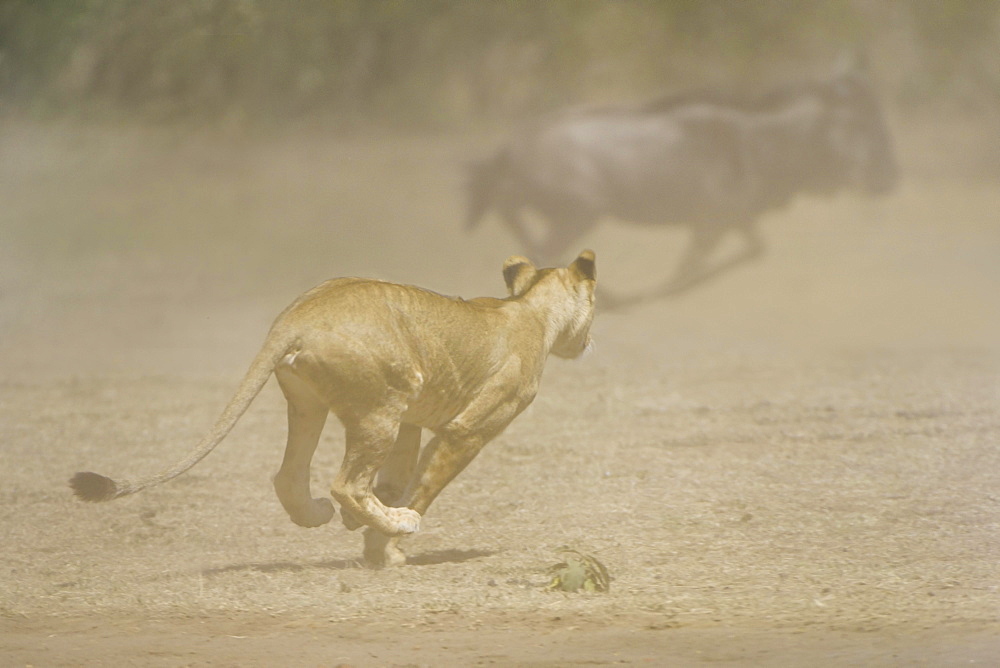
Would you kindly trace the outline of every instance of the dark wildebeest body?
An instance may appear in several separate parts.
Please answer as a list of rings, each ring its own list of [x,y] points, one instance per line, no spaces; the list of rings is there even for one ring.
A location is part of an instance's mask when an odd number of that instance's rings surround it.
[[[474,227],[485,214],[495,208],[527,250],[543,259],[554,259],[605,216],[638,223],[688,225],[693,231],[692,243],[674,277],[660,294],[682,291],[740,261],[760,255],[763,248],[755,226],[761,214],[785,205],[798,193],[829,194],[848,188],[873,193],[887,192],[897,180],[891,142],[879,104],[868,85],[857,75],[843,75],[830,80],[790,85],[749,101],[705,92],[662,99],[637,108],[612,108],[570,111],[539,121],[513,137],[489,159],[471,166],[467,227]],[[723,266],[706,267],[709,254],[729,229],[743,234],[746,250]],[[535,210],[547,223],[546,235],[540,241],[532,235],[523,218],[524,210]]]

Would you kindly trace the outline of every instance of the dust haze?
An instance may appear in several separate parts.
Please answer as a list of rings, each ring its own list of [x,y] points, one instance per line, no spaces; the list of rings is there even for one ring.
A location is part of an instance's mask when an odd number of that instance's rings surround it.
[[[1000,77],[1000,12],[988,3],[731,3],[299,3],[297,12],[274,3],[206,2],[81,3],[75,8],[8,2],[0,11],[0,453],[4,538],[0,552],[0,657],[9,665],[275,665],[559,665],[672,662],[676,665],[965,665],[1000,653],[997,601],[1000,578],[1000,414]],[[79,469],[128,476],[151,473],[179,459],[211,425],[258,349],[273,318],[301,292],[335,275],[383,278],[460,296],[503,295],[502,262],[525,251],[495,214],[470,233],[464,229],[466,164],[487,155],[531,119],[576,105],[630,104],[690,88],[744,91],[829,74],[847,51],[864,65],[887,115],[902,179],[889,195],[801,196],[759,221],[767,253],[680,294],[620,310],[600,309],[600,291],[641,292],[669,277],[689,240],[685,229],[605,219],[561,260],[595,249],[599,280],[594,352],[578,361],[550,360],[536,402],[444,491],[405,547],[411,563],[381,572],[360,567],[361,537],[334,523],[311,531],[291,525],[270,489],[285,440],[285,402],[270,384],[218,450],[185,476],[137,496],[97,507],[75,501],[65,481]],[[613,577],[609,593],[546,592],[547,570],[564,544],[600,558]],[[326,491],[343,455],[343,432],[330,420],[313,464],[313,490]]]

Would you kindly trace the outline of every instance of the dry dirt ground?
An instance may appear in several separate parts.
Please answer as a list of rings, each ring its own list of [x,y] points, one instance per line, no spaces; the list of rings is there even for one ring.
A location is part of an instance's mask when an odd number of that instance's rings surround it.
[[[904,182],[889,198],[803,199],[763,221],[768,255],[688,294],[597,317],[595,352],[578,362],[551,360],[537,401],[443,494],[406,546],[412,564],[383,572],[359,567],[360,539],[338,523],[307,531],[290,524],[270,489],[284,441],[284,404],[273,381],[220,448],[186,476],[132,498],[97,506],[74,501],[65,481],[79,469],[126,477],[152,472],[179,458],[215,420],[278,311],[301,291],[333,275],[366,275],[423,285],[451,295],[501,294],[502,259],[520,250],[494,219],[470,236],[461,230],[461,162],[490,148],[491,137],[438,135],[344,138],[302,129],[267,138],[170,129],[44,126],[8,118],[0,132],[0,647],[2,666],[96,666],[789,665],[995,665],[1000,652],[1000,198],[996,174],[970,175],[959,149],[977,145],[935,135],[903,137]],[[682,231],[609,223],[580,243],[596,249],[602,289],[622,293],[647,289],[666,277],[686,239]],[[609,593],[546,592],[547,570],[564,544],[594,554],[614,577]],[[342,455],[342,435],[331,421],[314,462],[314,490],[324,490]]]

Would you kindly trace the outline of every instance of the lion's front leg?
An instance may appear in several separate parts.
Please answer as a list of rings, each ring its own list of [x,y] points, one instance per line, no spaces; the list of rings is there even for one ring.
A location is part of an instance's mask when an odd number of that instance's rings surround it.
[[[396,406],[386,406],[355,420],[345,420],[346,440],[344,461],[331,489],[332,494],[341,506],[345,524],[349,528],[356,528],[362,524],[391,536],[413,533],[419,529],[421,515],[408,508],[386,506],[372,491],[373,481],[376,473],[386,461],[400,431],[398,417],[402,410]]]
[[[430,504],[449,482],[472,461],[486,441],[478,438],[459,441],[447,441],[438,436],[428,443],[417,467],[416,474],[399,503],[406,506],[410,512],[416,511],[421,516],[425,513]],[[398,547],[400,536],[390,536],[373,528],[368,528],[364,534],[365,543],[364,550],[365,564],[372,568],[383,568],[406,564],[406,554]]]
[[[420,460],[414,480],[402,502],[408,507],[423,515],[436,497],[458,474],[468,466],[485,444],[486,440],[479,438],[471,438],[460,440],[446,440],[440,437],[436,437],[428,443]]]
[[[422,516],[437,496],[478,454],[485,445],[497,435],[530,403],[534,396],[533,391],[527,391],[522,394],[510,391],[510,386],[522,384],[520,364],[497,374],[492,381],[466,409],[449,423],[436,431],[436,436],[428,443],[420,457],[414,478],[401,502]]]
[[[386,506],[397,506],[412,478],[418,462],[422,430],[418,425],[403,423],[400,427],[395,443],[385,463],[378,473],[375,494]]]
[[[386,507],[399,506],[398,502],[410,481],[418,460],[422,431],[419,426],[402,422],[392,449],[377,476],[377,483],[374,490],[376,496]],[[348,530],[353,531],[365,525],[363,521],[349,510],[343,509],[341,514],[343,523]]]
[[[498,434],[530,403],[534,396],[533,385],[524,386],[521,392],[512,392],[510,387],[524,384],[521,375],[522,365],[518,363],[502,370],[484,387],[477,397],[466,409],[447,424],[436,430],[436,435],[425,447],[419,458],[414,477],[400,503],[422,516],[437,496],[478,454],[484,446]]]

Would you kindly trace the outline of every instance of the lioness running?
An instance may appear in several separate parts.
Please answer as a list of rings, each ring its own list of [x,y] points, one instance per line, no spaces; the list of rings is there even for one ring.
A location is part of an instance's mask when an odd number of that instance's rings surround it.
[[[418,530],[422,515],[445,486],[534,399],[547,355],[576,359],[589,346],[597,274],[594,253],[585,250],[566,268],[537,269],[526,257],[512,256],[502,265],[509,298],[453,299],[416,287],[358,278],[332,279],[305,293],[279,315],[236,392],[210,432],[188,456],[168,470],[135,481],[115,480],[90,472],[77,473],[69,482],[78,498],[88,501],[107,501],[174,478],[194,466],[226,436],[274,372],[288,403],[288,439],[283,461],[273,481],[278,498],[294,523],[309,528],[329,523],[335,510],[329,498],[312,499],[309,482],[311,461],[328,414],[331,410],[345,426],[345,456],[330,493],[341,506],[343,524],[352,530],[366,524],[364,559],[374,567],[406,563],[397,538]],[[420,454],[421,428],[430,429],[435,435]]]

